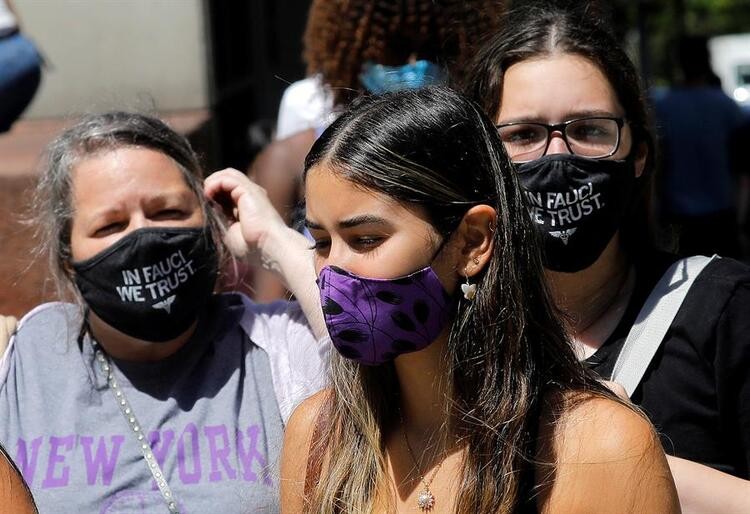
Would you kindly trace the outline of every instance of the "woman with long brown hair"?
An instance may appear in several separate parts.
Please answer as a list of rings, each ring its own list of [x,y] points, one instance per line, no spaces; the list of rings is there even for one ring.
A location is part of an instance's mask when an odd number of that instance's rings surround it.
[[[696,256],[685,258],[658,250],[650,215],[655,153],[646,106],[635,68],[607,25],[584,7],[578,10],[541,3],[515,11],[505,22],[506,28],[488,41],[467,73],[465,90],[494,121],[510,158],[517,164],[518,178],[524,190],[535,229],[543,243],[545,272],[556,306],[567,315],[565,328],[581,360],[605,379],[621,382],[633,402],[641,407],[660,432],[684,510],[692,512],[746,512],[750,503],[750,351],[750,267],[731,259]]]
[[[456,512],[465,513],[558,512],[677,512],[676,494],[660,444],[647,420],[617,400],[578,363],[548,295],[533,231],[517,181],[494,126],[478,107],[450,89],[428,88],[359,101],[320,136],[306,160],[307,225],[313,237],[321,298],[328,331],[337,352],[332,361],[331,387],[306,401],[294,413],[286,430],[282,461],[282,512]],[[620,428],[616,434],[604,429],[614,423]]]

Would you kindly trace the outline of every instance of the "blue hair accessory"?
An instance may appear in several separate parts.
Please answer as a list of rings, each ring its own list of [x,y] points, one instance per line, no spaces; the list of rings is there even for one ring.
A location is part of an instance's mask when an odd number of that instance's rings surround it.
[[[431,85],[445,83],[446,74],[444,70],[436,64],[426,60],[417,60],[416,62],[398,66],[389,66],[368,62],[364,64],[359,78],[364,88],[372,94],[381,94],[406,89],[415,89]]]

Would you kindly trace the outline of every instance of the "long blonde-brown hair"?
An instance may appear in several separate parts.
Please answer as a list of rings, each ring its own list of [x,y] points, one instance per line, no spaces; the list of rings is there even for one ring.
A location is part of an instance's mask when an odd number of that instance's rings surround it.
[[[358,101],[321,136],[306,159],[306,171],[325,161],[326,168],[361,187],[384,194],[399,202],[421,205],[438,233],[447,240],[471,205],[490,204],[498,214],[492,259],[477,278],[478,292],[473,302],[458,301],[448,343],[450,398],[446,399],[446,427],[464,442],[466,448],[456,505],[457,513],[513,513],[533,504],[535,448],[542,400],[547,393],[589,390],[606,394],[593,377],[577,361],[547,292],[535,236],[517,180],[493,125],[476,104],[446,88],[427,88]],[[384,439],[398,421],[399,387],[393,363],[369,368],[335,355],[331,372],[332,391],[320,413],[310,456],[306,513],[371,512],[375,496],[390,485],[386,475]],[[320,461],[326,460],[325,473],[320,473]]]

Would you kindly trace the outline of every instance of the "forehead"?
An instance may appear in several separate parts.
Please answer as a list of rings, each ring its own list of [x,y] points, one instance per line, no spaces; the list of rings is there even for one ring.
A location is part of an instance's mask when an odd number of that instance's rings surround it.
[[[109,205],[122,201],[137,200],[153,195],[171,193],[181,194],[190,189],[181,171],[176,164],[169,156],[154,150],[136,147],[126,147],[113,150],[104,151],[85,158],[75,165],[71,173],[74,206],[78,208],[95,207]]]
[[[340,221],[362,215],[375,215],[398,224],[411,225],[415,223],[421,226],[425,224],[429,225],[425,211],[421,207],[401,202],[379,192],[364,188],[347,179],[337,172],[326,166],[321,165],[313,168],[308,172],[305,183],[305,195],[307,215],[309,219],[322,224],[333,224]]]
[[[613,87],[598,66],[585,57],[574,54],[556,53],[548,56],[526,60],[513,64],[506,70],[501,93],[500,110],[497,121],[502,122],[514,121],[522,119],[544,121],[549,123],[565,121],[578,115],[603,114],[622,116],[624,113]]]

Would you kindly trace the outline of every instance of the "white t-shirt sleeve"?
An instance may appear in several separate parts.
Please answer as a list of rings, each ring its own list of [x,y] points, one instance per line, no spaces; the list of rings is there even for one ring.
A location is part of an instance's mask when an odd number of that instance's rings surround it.
[[[277,121],[275,140],[284,139],[304,130],[325,126],[328,122],[332,111],[332,96],[326,92],[325,88],[318,77],[310,77],[293,83],[285,90],[280,103]]]
[[[65,313],[80,313],[75,306],[61,302],[48,302],[37,306],[22,317],[17,324],[15,332],[10,337],[4,352],[0,358],[0,390],[4,387],[7,380],[12,360],[16,352],[16,344],[17,334],[29,326],[34,324],[36,318],[41,316],[44,320],[48,316],[62,316],[62,320],[68,320]],[[66,341],[70,334],[65,334],[60,337],[61,341]],[[62,325],[68,325],[63,322]]]
[[[274,388],[283,420],[285,424],[296,406],[302,401],[324,387],[326,383],[329,353],[331,344],[328,337],[318,340],[314,336],[299,305],[295,302],[280,301],[269,304],[257,304],[244,296],[245,313],[241,322],[243,328],[252,342],[265,351],[269,358]]]
[[[13,29],[18,27],[18,21],[8,6],[7,2],[4,0],[0,0],[0,31],[3,31]]]

